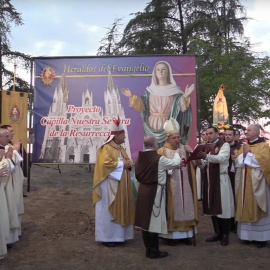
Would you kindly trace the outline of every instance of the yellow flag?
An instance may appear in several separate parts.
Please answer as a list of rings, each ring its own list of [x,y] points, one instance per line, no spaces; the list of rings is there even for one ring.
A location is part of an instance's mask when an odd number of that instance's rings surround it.
[[[27,109],[28,93],[24,93],[12,91],[2,91],[2,125],[11,125],[15,133],[12,141],[21,140],[23,147],[27,150]]]

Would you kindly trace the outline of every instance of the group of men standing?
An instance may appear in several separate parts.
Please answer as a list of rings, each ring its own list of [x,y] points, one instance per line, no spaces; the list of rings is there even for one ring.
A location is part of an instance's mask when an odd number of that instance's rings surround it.
[[[258,247],[264,247],[270,238],[270,216],[268,210],[270,206],[270,147],[260,136],[260,127],[251,124],[246,131],[247,142],[243,144],[239,142],[234,129],[225,130],[225,139],[220,139],[218,130],[214,127],[207,128],[204,132],[204,146],[194,150],[189,145],[180,145],[179,126],[176,120],[172,118],[164,123],[164,129],[167,135],[167,140],[163,147],[159,148],[156,138],[150,135],[144,138],[144,151],[140,151],[135,166],[135,176],[139,183],[136,207],[134,203],[130,173],[133,163],[121,145],[125,139],[124,129],[119,121],[112,122],[111,135],[98,151],[94,175],[93,198],[93,203],[95,211],[95,240],[102,243],[108,247],[114,247],[120,242],[134,238],[134,225],[142,230],[142,236],[146,251],[145,256],[152,259],[166,257],[169,253],[160,251],[159,246],[159,238],[165,239],[169,245],[176,245],[178,241],[182,241],[189,245],[195,242],[194,236],[197,232],[198,216],[198,203],[195,167],[201,168],[202,186],[202,196],[203,214],[211,216],[215,233],[205,241],[208,242],[220,241],[221,245],[225,246],[229,244],[229,232],[237,222],[239,239],[255,242]],[[194,155],[192,162],[187,162],[188,157]]]
[[[21,234],[21,216],[24,212],[23,191],[24,174],[20,164],[23,160],[20,152],[21,144],[19,141],[13,143],[11,142],[14,134],[12,127],[8,125],[5,125],[0,127],[0,264],[1,261],[7,253],[7,246],[12,244],[18,241]]]
[[[189,145],[180,145],[179,125],[175,119],[171,118],[165,122],[164,129],[167,135],[167,141],[163,147],[159,149],[156,138],[152,136],[144,137],[144,151],[140,151],[135,166],[135,174],[139,184],[136,208],[133,201],[132,185],[129,172],[132,166],[132,162],[121,145],[124,141],[125,137],[124,129],[120,123],[116,121],[112,122],[111,135],[98,151],[94,174],[93,197],[93,203],[95,210],[95,240],[102,243],[108,247],[114,247],[117,243],[134,238],[133,225],[142,229],[142,234],[147,257],[152,259],[165,257],[169,254],[159,250],[159,237],[163,238],[171,245],[176,245],[179,240],[184,242],[188,245],[192,244],[192,239],[197,231],[196,226],[198,222],[197,195],[195,178],[191,181],[191,174],[195,175],[195,171],[191,172],[190,165],[187,161],[188,153],[193,151]]]
[[[202,159],[197,162],[202,169],[206,168],[203,172],[203,213],[211,216],[215,233],[212,237],[205,240],[208,242],[221,241],[221,245],[228,245],[229,241],[229,231],[237,224],[237,231],[238,237],[242,240],[255,243],[258,248],[264,247],[270,239],[270,217],[269,213],[270,205],[270,192],[269,188],[270,182],[270,148],[268,143],[264,139],[260,137],[260,127],[256,125],[249,125],[246,130],[246,142],[240,144],[236,135],[235,130],[229,128],[225,132],[225,141],[219,138],[219,131],[214,127],[206,129],[206,133],[208,141],[205,145],[207,150],[198,153],[197,158]]]

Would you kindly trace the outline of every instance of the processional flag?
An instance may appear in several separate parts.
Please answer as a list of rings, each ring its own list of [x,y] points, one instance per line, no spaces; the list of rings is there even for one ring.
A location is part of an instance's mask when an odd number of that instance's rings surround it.
[[[2,125],[11,125],[13,129],[15,134],[13,138],[13,141],[21,140],[23,147],[27,150],[27,109],[28,93],[24,93],[12,91],[2,91]]]

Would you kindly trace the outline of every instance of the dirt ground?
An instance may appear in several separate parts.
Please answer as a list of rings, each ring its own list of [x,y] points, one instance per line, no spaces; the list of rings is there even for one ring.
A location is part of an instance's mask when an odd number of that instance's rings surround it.
[[[92,215],[92,196],[91,192],[93,175],[93,166],[89,172],[89,167],[76,165],[60,165],[60,173],[56,165],[32,165],[31,172],[31,189],[25,201],[25,213],[22,218],[22,235],[19,242],[15,243],[9,250],[8,254],[0,266],[0,270],[51,270],[62,269],[66,270],[95,269],[183,269],[187,270],[192,269],[205,270],[230,269],[241,270],[270,269],[270,242],[265,248],[259,249],[252,244],[243,244],[234,233],[230,233],[230,246],[222,247],[219,242],[211,243],[206,243],[205,239],[212,234],[212,228],[209,217],[201,216],[196,239],[196,247],[180,244],[174,247],[168,246],[160,239],[160,249],[168,251],[170,256],[163,259],[153,260],[145,258],[143,244],[140,231],[136,229],[134,240],[129,241],[114,248],[108,248],[94,241],[94,219]]]

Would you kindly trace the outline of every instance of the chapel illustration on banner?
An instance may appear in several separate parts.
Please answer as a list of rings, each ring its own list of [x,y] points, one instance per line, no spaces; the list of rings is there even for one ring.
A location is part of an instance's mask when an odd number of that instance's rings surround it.
[[[82,137],[78,138],[74,137],[51,137],[50,135],[53,129],[60,134],[61,130],[69,132],[74,129],[79,132],[82,131],[105,131],[103,132],[109,131],[109,125],[75,125],[70,123],[66,125],[46,125],[39,162],[46,163],[94,163],[96,159],[96,154],[97,150],[102,144],[106,138],[102,137]],[[114,116],[118,116],[122,119],[126,118],[124,110],[121,104],[120,96],[118,88],[114,83],[110,72],[109,71],[107,85],[104,93],[105,113],[103,110],[99,113],[74,113],[70,116],[81,120],[86,119],[101,119],[104,117],[112,118]],[[66,76],[63,74],[55,90],[52,103],[47,116],[48,119],[53,119],[61,117],[68,119],[68,114],[67,109],[68,107],[69,93]],[[93,107],[93,95],[87,88],[82,95],[82,107]],[[130,145],[126,124],[124,127],[126,136],[124,145],[123,146],[130,157]]]

